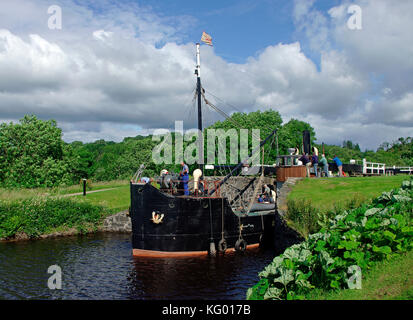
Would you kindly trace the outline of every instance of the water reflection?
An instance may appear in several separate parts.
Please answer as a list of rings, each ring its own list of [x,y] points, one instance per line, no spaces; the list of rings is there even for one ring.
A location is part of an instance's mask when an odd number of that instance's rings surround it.
[[[178,259],[174,258],[160,259],[131,257],[130,235],[120,234],[97,234],[93,235],[11,243],[0,243],[0,299],[245,299],[246,290],[258,280],[257,274],[272,260],[274,254],[270,251],[253,250],[241,255],[233,253],[215,257],[202,257]],[[51,275],[47,273],[48,266],[58,264],[62,269],[63,290],[48,290],[47,279]]]

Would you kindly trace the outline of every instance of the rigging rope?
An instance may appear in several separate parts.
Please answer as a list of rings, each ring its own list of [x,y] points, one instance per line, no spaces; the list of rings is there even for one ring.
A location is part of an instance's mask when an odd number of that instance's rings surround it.
[[[248,206],[247,213],[250,213],[250,211],[255,200],[256,199],[259,188],[262,188],[262,184],[264,177],[264,170],[263,166],[264,158],[264,148],[262,148],[263,157],[262,162],[261,171],[261,175],[254,190],[253,196],[252,197]]]
[[[234,120],[226,113],[215,105],[210,102],[205,96],[204,89],[201,94],[204,99],[205,103],[211,107],[225,118],[239,129],[245,129],[241,127],[241,125]],[[251,132],[252,136],[254,136],[257,140],[261,142],[262,141],[261,137],[258,136]]]
[[[219,100],[228,106],[233,108],[239,112],[241,113],[245,113],[244,112],[240,110],[240,109],[229,103],[221,99],[209,91],[208,91],[204,89],[204,91],[208,93],[210,95]],[[271,131],[273,130],[273,128],[266,126],[265,127],[265,128]]]

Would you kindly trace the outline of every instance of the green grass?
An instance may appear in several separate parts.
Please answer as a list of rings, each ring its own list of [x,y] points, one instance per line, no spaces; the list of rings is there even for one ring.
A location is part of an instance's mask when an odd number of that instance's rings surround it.
[[[92,191],[101,190],[120,187],[125,186],[129,186],[129,181],[127,180],[112,180],[114,181],[95,182],[89,183],[91,184],[87,186],[87,191]],[[75,185],[68,187],[66,187],[51,189],[51,194],[56,195],[63,195],[75,193],[83,192],[83,184],[77,184],[79,185]]]
[[[90,203],[94,205],[104,206],[102,207],[108,208],[111,213],[116,213],[120,211],[128,209],[130,204],[130,192],[129,185],[125,185],[115,189],[106,191],[87,194],[84,197],[83,195],[79,196],[74,196],[74,198],[81,198]]]
[[[413,300],[413,251],[395,257],[390,260],[377,263],[376,265],[364,275],[362,275],[362,288],[358,290],[354,289],[353,290],[347,289],[334,292],[325,292],[315,290],[305,298],[312,300]]]
[[[41,235],[65,231],[76,227],[80,233],[89,230],[96,230],[105,217],[111,214],[127,209],[130,204],[130,196],[129,183],[126,181],[112,181],[93,184],[88,190],[102,190],[104,191],[93,193],[89,193],[85,196],[81,195],[64,197],[72,193],[82,192],[82,186],[73,186],[65,188],[49,189],[44,188],[40,189],[16,189],[12,190],[0,189],[0,238],[12,238],[22,232],[30,237],[36,238]],[[104,190],[110,188],[116,188],[111,190]]]
[[[378,196],[385,191],[389,191],[394,188],[398,188],[403,180],[407,180],[410,178],[405,175],[399,175],[395,176],[384,176],[362,177],[335,178],[305,179],[299,181],[288,196],[288,200],[311,200],[312,205],[317,208],[322,212],[326,212],[337,208],[346,206],[350,202],[355,202],[360,203],[368,201]]]
[[[368,204],[364,204],[353,209],[336,213],[332,212],[313,212],[317,207],[310,210],[304,205],[296,206],[290,218],[295,218],[294,222],[303,225],[314,222],[321,222],[323,228],[303,242],[290,247],[272,261],[259,275],[260,281],[247,291],[247,299],[332,299],[336,300],[353,299],[413,299],[413,201],[413,179],[406,178],[400,187],[383,193]],[[356,265],[362,274],[361,290],[348,290],[352,286],[354,278],[350,276],[350,271]],[[292,202],[292,208],[297,203]],[[325,216],[331,219],[325,220]]]
[[[20,189],[10,189],[0,188],[0,200],[21,200],[30,198],[34,197],[45,196],[50,196],[65,195],[75,193],[83,192],[83,185],[81,184],[66,187],[48,188]],[[115,181],[101,182],[93,182],[87,187],[87,191],[93,191],[125,186],[129,186],[129,182],[126,180],[113,180]]]
[[[75,228],[79,232],[83,232],[87,230],[97,230],[98,225],[102,222],[103,218],[109,214],[108,209],[92,203],[78,199],[58,197],[34,197],[29,199],[8,201],[0,200],[0,238],[12,238],[22,233],[31,238],[35,238],[45,234],[49,234],[58,231],[69,230]]]

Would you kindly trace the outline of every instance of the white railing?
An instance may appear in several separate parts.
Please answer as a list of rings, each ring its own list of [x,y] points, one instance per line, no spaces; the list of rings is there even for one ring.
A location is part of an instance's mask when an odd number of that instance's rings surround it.
[[[398,169],[400,172],[407,173],[410,175],[413,174],[413,167],[399,167],[393,166],[393,169]]]
[[[367,162],[366,159],[363,159],[363,174],[385,174],[386,172],[386,164],[383,163],[379,163]]]

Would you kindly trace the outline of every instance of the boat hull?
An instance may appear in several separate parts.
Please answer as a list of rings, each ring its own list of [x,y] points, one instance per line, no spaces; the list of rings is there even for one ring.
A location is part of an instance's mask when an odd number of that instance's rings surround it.
[[[234,249],[238,240],[243,239],[248,247],[271,243],[274,227],[275,209],[264,213],[256,212],[250,215],[244,215],[233,212],[226,198],[211,198],[169,195],[155,188],[150,184],[137,184],[131,183],[131,206],[130,213],[132,224],[132,238],[133,254],[137,256],[188,256],[209,254],[213,242],[216,249],[220,249],[219,242],[225,238],[227,249]],[[158,220],[153,219],[153,213],[158,215]]]

